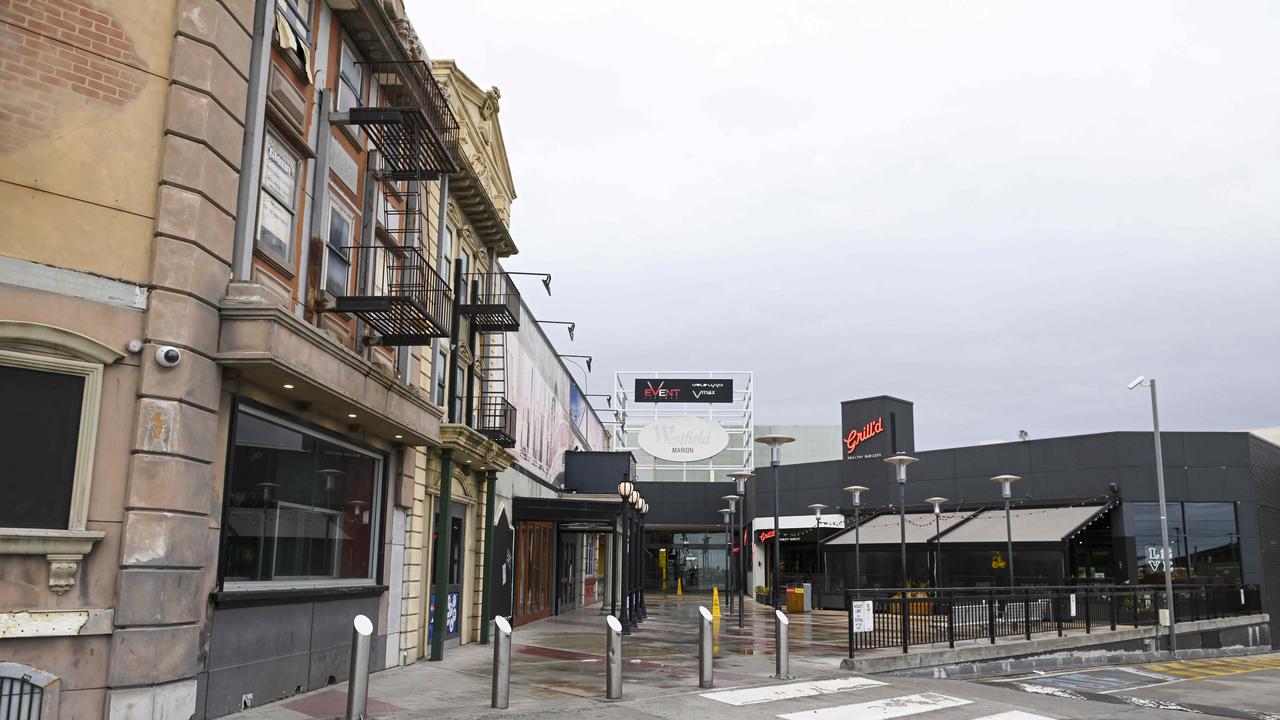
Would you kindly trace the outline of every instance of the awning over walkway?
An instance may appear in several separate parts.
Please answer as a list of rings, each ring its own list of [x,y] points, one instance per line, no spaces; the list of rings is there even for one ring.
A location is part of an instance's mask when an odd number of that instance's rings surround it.
[[[1010,511],[1013,541],[1018,543],[1039,542],[1059,542],[1071,535],[1074,531],[1110,509],[1110,505],[1046,508],[1021,508]],[[984,511],[945,535],[943,543],[1004,543],[1007,537],[1006,522],[1004,509],[992,509]]]
[[[513,518],[514,522],[529,521],[560,522],[562,531],[575,532],[611,532],[615,521],[624,510],[620,498],[611,495],[591,496],[576,495],[571,497],[546,498],[532,497],[516,497],[513,501]]]
[[[889,544],[896,545],[901,543],[900,516],[895,513],[887,513],[875,517],[862,523],[859,532],[861,545]],[[907,513],[906,518],[906,540],[907,544],[932,542],[935,534],[935,520],[933,512],[927,513]],[[948,542],[952,539],[947,533],[948,529],[973,516],[975,511],[941,513],[938,519],[938,525],[944,534],[943,543]],[[850,527],[841,534],[824,543],[826,547],[850,546],[855,546],[855,531]]]

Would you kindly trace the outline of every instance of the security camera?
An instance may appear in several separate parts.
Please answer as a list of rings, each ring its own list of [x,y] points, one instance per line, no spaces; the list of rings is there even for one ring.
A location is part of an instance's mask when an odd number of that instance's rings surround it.
[[[178,365],[182,358],[182,351],[178,348],[171,346],[160,346],[155,353],[156,362],[163,367],[174,367]]]

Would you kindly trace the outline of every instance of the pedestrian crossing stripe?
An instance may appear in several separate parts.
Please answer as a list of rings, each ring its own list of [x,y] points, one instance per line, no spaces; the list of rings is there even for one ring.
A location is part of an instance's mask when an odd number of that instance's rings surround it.
[[[842,678],[778,685],[735,689],[703,694],[701,697],[732,705],[739,706],[820,695],[886,685],[884,682],[856,676]]]
[[[976,720],[1054,720],[1049,717],[1017,710],[1013,710],[973,719]]]
[[[867,702],[778,715],[783,720],[889,720],[954,707],[972,704],[972,701],[936,693],[922,693],[900,696]]]
[[[1173,679],[1201,679],[1276,669],[1280,669],[1280,658],[1266,658],[1234,657],[1232,658],[1210,658],[1177,662],[1151,663],[1139,667],[1169,676]]]

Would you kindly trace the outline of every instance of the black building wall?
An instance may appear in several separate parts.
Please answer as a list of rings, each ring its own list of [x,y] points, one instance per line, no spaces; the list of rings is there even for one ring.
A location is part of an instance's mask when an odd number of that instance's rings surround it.
[[[906,500],[909,509],[928,510],[927,497],[942,496],[966,508],[1000,503],[1000,487],[989,478],[1004,473],[1023,477],[1013,485],[1014,500],[1075,501],[1091,497],[1104,502],[1114,482],[1123,501],[1158,501],[1152,434],[1137,432],[1112,432],[1097,434],[917,452],[912,455],[920,461],[907,467]],[[1236,502],[1244,582],[1263,583],[1262,563],[1250,437],[1249,433],[1163,432],[1162,436],[1167,501]],[[864,508],[896,506],[898,491],[893,468],[879,459],[833,461],[781,466],[780,515],[807,515],[809,503],[826,503],[834,511],[850,507],[850,495],[841,489],[852,484],[869,487],[862,499]],[[751,516],[772,515],[773,470],[767,467],[757,467]],[[1280,515],[1280,500],[1274,504],[1272,512]]]
[[[1253,465],[1253,474],[1257,503],[1256,515],[1262,562],[1263,588],[1263,607],[1273,619],[1280,616],[1280,448],[1257,437],[1250,437],[1249,447]],[[1280,634],[1272,633],[1274,647],[1280,647]]]

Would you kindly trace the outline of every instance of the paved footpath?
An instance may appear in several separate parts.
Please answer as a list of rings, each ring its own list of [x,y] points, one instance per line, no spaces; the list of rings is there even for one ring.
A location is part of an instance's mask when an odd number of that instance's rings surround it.
[[[888,720],[907,716],[924,720],[1026,720],[1187,718],[1187,713],[1092,700],[1078,696],[1027,692],[1016,685],[919,678],[857,675],[838,669],[845,652],[845,618],[842,613],[822,612],[793,616],[791,627],[791,679],[775,680],[772,610],[749,602],[743,628],[728,613],[715,629],[715,686],[709,690],[697,689],[697,606],[709,602],[708,597],[650,597],[649,619],[624,640],[624,688],[622,700],[604,700],[604,617],[593,607],[515,628],[509,710],[489,709],[492,647],[473,644],[448,651],[444,660],[391,669],[371,675],[369,711],[373,718],[510,718],[694,720],[701,718],[812,720]],[[237,720],[305,720],[340,717],[345,712],[345,685],[341,684],[236,714]]]

